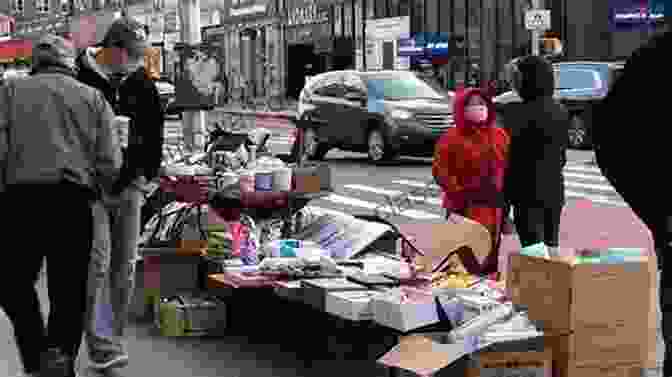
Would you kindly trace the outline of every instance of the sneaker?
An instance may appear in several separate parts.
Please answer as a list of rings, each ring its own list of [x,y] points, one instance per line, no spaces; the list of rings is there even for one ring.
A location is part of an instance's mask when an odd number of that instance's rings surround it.
[[[97,352],[93,352],[90,358],[91,362],[91,367],[94,369],[100,370],[112,368],[120,368],[126,366],[128,363],[128,355],[124,353],[118,352],[113,352],[109,351],[107,352],[99,351]]]

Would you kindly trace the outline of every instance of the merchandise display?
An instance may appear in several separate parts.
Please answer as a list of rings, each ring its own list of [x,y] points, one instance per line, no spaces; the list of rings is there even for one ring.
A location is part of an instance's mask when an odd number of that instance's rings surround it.
[[[464,376],[548,375],[549,371],[560,377],[625,375],[649,356],[649,332],[640,330],[650,322],[650,312],[630,308],[650,308],[653,295],[645,294],[628,296],[628,309],[614,292],[651,292],[651,261],[641,249],[578,250],[550,249],[540,243],[509,256],[504,278],[476,276],[468,271],[466,259],[483,262],[491,247],[490,233],[482,225],[455,215],[442,224],[405,224],[393,225],[348,215],[320,211],[309,206],[310,201],[329,194],[333,187],[329,165],[318,163],[290,165],[271,155],[265,146],[270,133],[261,129],[244,133],[222,134],[205,152],[172,160],[163,169],[161,192],[173,195],[145,224],[141,240],[143,247],[180,247],[187,240],[205,241],[203,260],[217,264],[217,273],[203,273],[213,291],[224,287],[228,293],[239,288],[272,288],[268,291],[350,322],[373,323],[395,335],[422,334],[427,328],[444,333],[440,343],[418,335],[404,338],[378,361],[385,365],[428,376],[467,359]],[[250,307],[237,307],[229,298],[217,299],[208,296],[171,294],[155,302],[156,325],[164,336],[207,335],[225,327],[231,310],[240,310],[243,318]],[[507,348],[513,344],[543,338],[543,350],[520,351]],[[501,347],[505,352],[492,351],[491,347]],[[235,294],[248,295],[247,289]],[[383,238],[390,243],[375,243]]]

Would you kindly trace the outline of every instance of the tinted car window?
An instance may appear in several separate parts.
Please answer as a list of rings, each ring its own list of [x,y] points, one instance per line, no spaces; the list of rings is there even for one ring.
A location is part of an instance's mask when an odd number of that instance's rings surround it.
[[[344,92],[343,86],[339,83],[331,82],[333,83],[327,83],[326,85],[319,88],[314,92],[319,96],[332,97],[339,98],[343,96]]]
[[[414,99],[421,98],[442,99],[444,98],[427,84],[413,75],[396,76],[392,75],[387,76],[383,75],[375,76],[373,75],[367,78],[366,86],[368,91],[371,96],[376,98],[397,99]]]
[[[556,75],[556,88],[561,90],[574,89],[600,89],[602,86],[601,81],[596,71],[575,69],[561,69],[555,71]]]

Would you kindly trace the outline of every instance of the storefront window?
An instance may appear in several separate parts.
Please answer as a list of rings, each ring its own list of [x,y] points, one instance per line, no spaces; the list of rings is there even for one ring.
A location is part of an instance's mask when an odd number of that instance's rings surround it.
[[[376,5],[376,0],[365,0],[366,6],[365,20],[375,19]]]
[[[344,13],[343,11],[343,35],[346,37],[352,37],[353,29],[353,14],[352,1],[346,1],[343,4]]]
[[[355,11],[354,15],[355,29],[355,39],[357,43],[355,48],[359,48],[362,46],[363,28],[364,23],[362,15],[362,0],[354,0],[354,5]]]
[[[454,0],[453,18],[454,26],[454,30],[453,37],[466,37],[466,33],[467,29],[466,24],[466,4],[465,0]],[[466,78],[465,71],[465,57],[462,50],[458,50],[451,54],[452,87],[454,87],[458,84],[465,83]]]
[[[481,51],[481,37],[482,15],[482,0],[469,0],[467,4],[469,8],[468,15],[468,55],[471,63],[480,65]]]
[[[400,0],[399,3],[399,16],[411,16],[411,3],[415,0]]]
[[[334,5],[334,36],[337,37],[342,36],[343,30],[343,23],[342,16],[343,10],[342,5]]]
[[[375,18],[383,18],[386,16],[387,10],[387,0],[368,0],[369,3],[373,6],[375,15],[374,13]]]
[[[388,0],[388,17],[398,17],[399,15],[400,0]]]
[[[515,46],[514,56],[530,53],[531,45],[531,33],[525,29],[524,22],[524,14],[529,8],[528,0],[514,0],[514,20],[515,36],[514,40]]]
[[[427,17],[426,24],[426,30],[424,31],[431,32],[439,32],[438,19],[438,15],[439,7],[438,5],[440,0],[426,0],[426,11],[425,13]],[[445,6],[448,6],[448,1],[444,0]]]
[[[427,31],[425,23],[425,4],[426,0],[410,0],[411,4],[413,8],[411,13],[413,18],[411,30],[414,32],[423,32]]]
[[[514,58],[512,32],[513,25],[511,16],[510,1],[508,0],[496,0],[497,10],[497,45],[499,60],[498,64],[502,66]],[[499,69],[499,73],[501,78],[503,79],[503,69]]]

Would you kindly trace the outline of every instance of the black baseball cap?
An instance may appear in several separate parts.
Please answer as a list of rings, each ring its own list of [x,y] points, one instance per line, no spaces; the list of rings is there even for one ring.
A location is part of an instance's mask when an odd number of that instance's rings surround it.
[[[136,48],[137,46],[145,47],[148,42],[148,28],[143,24],[132,18],[126,16],[116,20],[111,24],[106,33],[104,39],[95,47],[114,47],[130,49]]]

